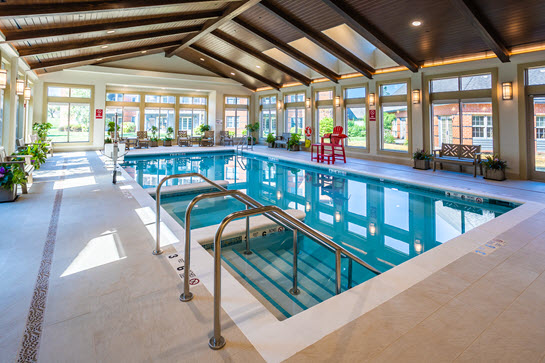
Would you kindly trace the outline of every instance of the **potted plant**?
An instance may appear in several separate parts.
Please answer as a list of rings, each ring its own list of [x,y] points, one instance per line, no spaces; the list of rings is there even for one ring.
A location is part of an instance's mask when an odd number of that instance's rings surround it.
[[[253,123],[255,124],[250,123],[246,125],[246,129],[247,129],[249,134],[248,139],[248,143],[251,144],[255,145],[257,140],[255,136],[254,135],[255,132],[259,131],[259,122]]]
[[[34,123],[33,125],[33,129],[36,133],[39,139],[43,141],[46,141],[48,135],[48,131],[54,126],[50,123],[46,122],[47,123]]]
[[[507,162],[504,160],[502,160],[496,155],[492,156],[487,156],[485,160],[481,162],[484,167],[484,177],[485,179],[501,181],[506,179],[505,172],[506,167],[507,169]]]
[[[276,140],[275,136],[271,133],[269,133],[266,140],[269,148],[273,148],[274,146],[275,140]]]
[[[296,133],[292,133],[287,145],[288,146],[288,150],[295,151],[300,151],[300,144],[301,135],[300,135]]]
[[[150,131],[152,135],[149,140],[150,140],[150,147],[158,147],[158,140],[157,136],[158,128],[155,126],[151,126]]]
[[[203,132],[210,131],[211,128],[210,127],[208,124],[201,124],[199,127],[199,129],[202,135],[203,134],[205,133]]]
[[[168,127],[167,130],[167,134],[165,138],[163,140],[163,146],[172,146],[173,137],[174,130],[172,127]]]
[[[20,150],[16,155],[32,155],[32,161],[34,166],[37,171],[43,163],[47,160],[48,144],[41,141],[39,141],[31,145],[28,145],[26,149]]]
[[[432,159],[432,155],[424,150],[417,149],[413,154],[414,165],[414,169],[426,170],[430,169],[430,160]]]
[[[0,202],[10,202],[14,201],[17,197],[17,185],[21,185],[26,183],[26,180],[24,172],[17,164],[0,164]]]

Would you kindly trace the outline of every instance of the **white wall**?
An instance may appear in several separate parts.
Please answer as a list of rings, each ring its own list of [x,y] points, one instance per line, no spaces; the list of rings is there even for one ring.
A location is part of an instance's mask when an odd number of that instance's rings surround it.
[[[224,124],[217,125],[216,120],[223,120],[223,101],[224,95],[252,95],[253,92],[229,79],[216,77],[185,75],[170,73],[126,69],[96,66],[87,66],[51,73],[40,75],[34,91],[34,121],[45,121],[44,107],[44,83],[56,83],[80,85],[94,85],[94,109],[105,109],[106,97],[106,89],[110,88],[143,91],[148,90],[158,92],[166,92],[177,94],[197,90],[201,93],[207,93],[209,97],[208,116],[208,123],[218,133]],[[94,121],[92,142],[84,145],[56,144],[54,150],[85,150],[102,149],[104,140],[104,119],[94,119],[95,110],[91,110]]]

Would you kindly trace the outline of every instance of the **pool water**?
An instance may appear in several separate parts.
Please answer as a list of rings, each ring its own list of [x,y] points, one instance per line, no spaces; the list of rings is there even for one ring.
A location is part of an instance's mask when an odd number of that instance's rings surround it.
[[[354,175],[340,175],[335,171],[302,164],[274,161],[262,157],[238,156],[231,152],[202,154],[198,156],[178,156],[126,157],[123,167],[143,188],[155,188],[159,180],[167,175],[198,172],[213,180],[226,180],[230,183],[228,189],[238,189],[265,205],[275,205],[283,209],[298,209],[306,213],[305,223],[329,236],[336,242],[368,263],[383,272],[435,247],[513,209],[517,205],[483,198],[480,204],[460,197],[448,197],[444,191],[424,188]],[[334,292],[334,254],[310,239],[301,236],[298,254],[299,284],[302,294],[295,296],[290,294],[293,252],[291,231],[251,239],[251,256],[243,254],[245,242],[234,244],[222,250],[223,258],[230,268],[256,292],[260,294],[280,319],[291,316],[332,296]],[[245,209],[245,205],[231,198],[199,201],[192,214],[192,229],[218,224],[230,213]],[[187,194],[170,197],[162,196],[161,201],[166,211],[183,225],[187,205],[196,195]],[[348,277],[348,260],[343,258],[343,291],[376,276],[354,262],[351,282]],[[199,177],[168,181],[167,186],[201,181]]]

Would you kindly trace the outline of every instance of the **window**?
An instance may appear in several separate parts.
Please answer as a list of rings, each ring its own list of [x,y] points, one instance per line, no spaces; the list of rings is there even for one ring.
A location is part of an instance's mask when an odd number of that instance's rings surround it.
[[[407,83],[396,83],[394,84],[387,84],[381,85],[380,90],[380,95],[383,96],[407,95]]]
[[[332,100],[333,98],[333,91],[331,90],[327,90],[329,91],[320,91],[316,92],[316,101]]]
[[[205,97],[195,97],[185,96],[181,96],[179,99],[180,104],[195,105],[206,105],[207,103],[207,98]]]
[[[537,67],[535,68],[529,68],[527,71],[527,85],[541,85],[545,84],[545,67]]]
[[[276,109],[274,108],[266,108],[268,109],[263,109],[261,113],[261,121],[262,137],[266,138],[268,135],[270,133],[276,136]]]
[[[440,149],[443,143],[448,143],[470,145],[480,145],[482,154],[494,154],[494,132],[492,106],[492,73],[487,73],[430,80],[431,119],[431,149]],[[456,88],[449,89],[451,93],[442,95],[445,89],[444,82],[439,89],[437,84],[448,79],[451,85],[457,84]]]
[[[459,91],[459,83],[458,78],[446,78],[442,79],[435,79],[430,82],[430,92],[436,93],[441,92],[446,92]]]
[[[109,122],[116,122],[116,117],[117,115],[118,128],[120,137],[128,137],[132,138],[136,137],[136,134],[139,129],[140,116],[140,112],[139,108],[133,107],[107,107],[106,110],[105,127],[107,131]]]
[[[383,103],[381,107],[382,135],[382,150],[395,151],[408,152],[408,147],[407,104]]]
[[[247,135],[247,131],[246,127],[249,122],[249,97],[227,96],[225,99],[225,131],[229,132],[236,137],[241,137]]]
[[[334,126],[334,110],[333,106],[318,106],[317,109],[317,114],[319,129],[319,136],[323,136],[326,133],[332,133]]]
[[[265,97],[261,97],[260,102],[261,105],[271,105],[276,106],[276,96],[267,96]]]
[[[290,107],[286,109],[286,131],[292,133],[299,133],[301,136],[304,128],[305,116],[305,107]]]
[[[356,147],[361,147],[366,148],[367,146],[366,130],[367,126],[366,117],[366,102],[365,104],[366,91],[366,87],[356,87],[352,88],[346,88],[344,91],[344,131],[347,136],[346,143],[347,146]]]
[[[304,102],[305,100],[305,93],[292,93],[294,94],[289,94],[285,95],[285,97],[284,102],[287,103]]]
[[[545,116],[536,116],[535,129],[536,127],[536,139],[545,139]]]
[[[179,130],[187,131],[189,136],[201,135],[200,126],[206,123],[206,109],[195,109],[181,108],[179,112]]]
[[[157,103],[170,104],[174,104],[175,102],[175,97],[173,96],[150,95],[145,95],[145,102],[148,103]]]
[[[47,122],[51,123],[54,127],[50,130],[49,135],[54,142],[59,143],[84,142],[89,142],[90,129],[91,125],[91,110],[92,88],[79,86],[75,87],[63,86],[47,86]]]
[[[149,132],[153,126],[157,127],[158,131],[157,136],[159,138],[166,136],[166,131],[168,127],[172,127],[174,130],[174,109],[164,108],[145,108],[145,118],[144,129]]]

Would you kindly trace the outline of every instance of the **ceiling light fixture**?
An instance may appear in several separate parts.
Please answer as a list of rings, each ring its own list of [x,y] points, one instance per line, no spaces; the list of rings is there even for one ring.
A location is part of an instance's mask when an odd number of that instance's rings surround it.
[[[261,68],[261,66],[257,65],[256,64],[256,68]]]
[[[107,31],[107,34],[110,34],[115,33],[115,30],[111,30]]]
[[[145,50],[140,53],[144,54],[148,52],[147,51]]]
[[[230,74],[234,76],[235,76],[235,73],[231,72]]]
[[[205,61],[205,59],[204,58],[200,58],[201,61]]]
[[[18,79],[17,81],[16,79],[16,94],[19,95],[19,96],[24,94],[25,82],[26,81]]]
[[[422,22],[418,20],[414,20],[416,21],[412,21],[411,25],[417,27],[422,25]]]
[[[102,49],[104,49],[108,48],[108,45],[105,45],[101,46]]]
[[[104,58],[100,58],[95,61],[102,61],[103,59]]]

